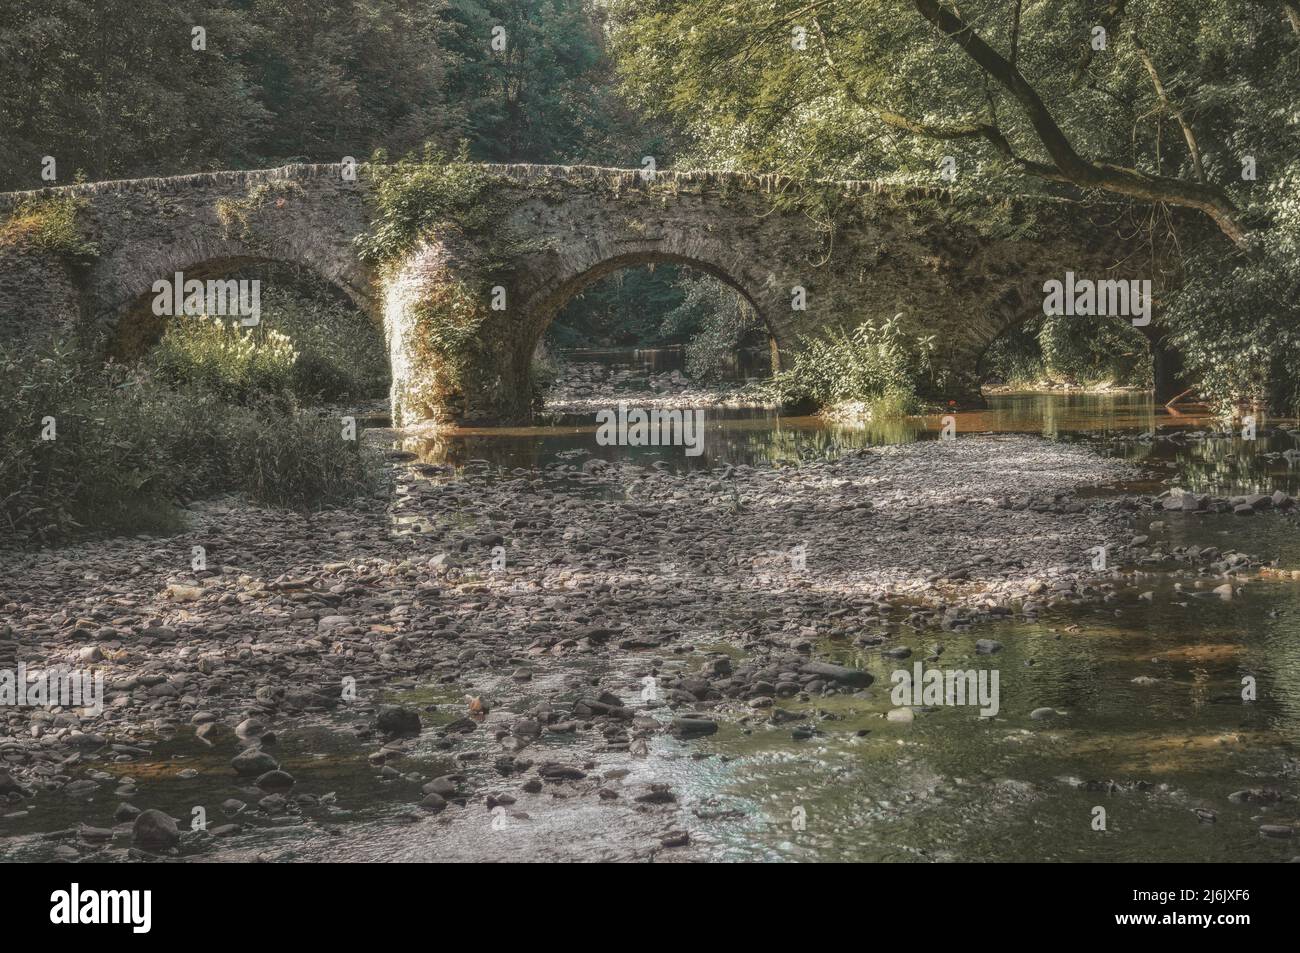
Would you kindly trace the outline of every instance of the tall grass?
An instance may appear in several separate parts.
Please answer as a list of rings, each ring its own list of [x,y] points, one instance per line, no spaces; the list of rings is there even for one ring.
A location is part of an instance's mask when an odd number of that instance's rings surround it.
[[[908,334],[895,317],[881,322],[867,320],[850,331],[838,327],[820,337],[805,339],[790,365],[767,382],[766,388],[775,399],[790,405],[811,404],[823,409],[845,403],[860,402],[871,407],[874,413],[895,415],[910,413],[920,409],[919,389],[932,378],[933,337]]]
[[[260,327],[245,328],[236,320],[227,321],[219,318],[195,317],[176,320],[168,328],[150,356],[150,363],[165,381],[178,385],[192,385],[207,390],[225,400],[243,404],[268,395],[290,397],[293,391],[295,364],[299,357],[287,335]]]
[[[378,469],[356,441],[344,440],[338,419],[303,415],[277,400],[231,403],[204,382],[175,383],[142,366],[130,372],[120,367],[103,368],[66,350],[41,354],[0,354],[0,545],[51,541],[88,530],[147,531],[173,529],[179,521],[173,504],[224,491],[241,491],[257,502],[308,510],[343,502],[375,488]]]
[[[381,333],[363,315],[344,304],[322,296],[270,288],[264,293],[260,325],[245,328],[236,320],[200,317],[173,319],[147,359],[167,382],[205,386],[228,401],[243,403],[273,395],[306,404],[337,403],[385,396],[388,386],[388,358]]]

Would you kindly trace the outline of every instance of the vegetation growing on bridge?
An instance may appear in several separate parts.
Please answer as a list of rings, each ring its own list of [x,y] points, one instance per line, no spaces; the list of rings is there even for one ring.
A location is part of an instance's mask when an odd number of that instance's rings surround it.
[[[228,238],[237,239],[254,249],[264,249],[267,244],[265,237],[258,234],[252,219],[269,204],[287,197],[301,198],[303,190],[299,184],[291,180],[269,182],[261,182],[251,187],[243,198],[237,200],[221,199],[216,202],[216,214]]]
[[[88,237],[82,217],[86,204],[85,200],[71,195],[56,195],[23,201],[0,227],[0,244],[11,242],[26,242],[48,253],[74,259],[92,258],[98,254],[98,245]]]
[[[439,227],[452,226],[471,232],[483,232],[493,221],[497,212],[482,200],[490,178],[483,166],[470,161],[464,151],[453,160],[427,145],[422,154],[405,156],[390,164],[382,150],[359,171],[373,182],[372,199],[374,216],[370,230],[356,239],[358,251],[363,260],[376,264],[395,261],[414,247],[421,238]]]

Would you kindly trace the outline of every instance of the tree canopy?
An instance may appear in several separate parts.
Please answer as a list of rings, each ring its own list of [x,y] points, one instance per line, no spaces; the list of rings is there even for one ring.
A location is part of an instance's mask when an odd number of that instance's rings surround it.
[[[431,143],[449,153],[465,138],[475,158],[498,161],[634,163],[658,141],[621,100],[613,80],[601,12],[582,0],[205,0],[177,3],[147,0],[11,0],[0,40],[0,189],[40,188],[43,156],[54,156],[59,185],[79,174],[96,179],[268,166],[290,161],[339,162],[345,154],[366,159],[378,148],[398,156]],[[504,49],[492,48],[494,27],[505,29]]]
[[[1114,226],[1148,236],[1153,250],[1146,268],[1173,272],[1175,289],[1160,305],[1159,314],[1211,398],[1224,400],[1268,397],[1280,408],[1300,403],[1286,355],[1300,319],[1300,236],[1296,224],[1300,193],[1300,6],[1293,0],[1201,4],[1187,0],[844,0],[615,0],[614,52],[627,93],[639,108],[688,131],[683,160],[701,165],[774,169],[805,176],[885,178],[986,195],[1043,190],[1095,205],[1115,205]]]

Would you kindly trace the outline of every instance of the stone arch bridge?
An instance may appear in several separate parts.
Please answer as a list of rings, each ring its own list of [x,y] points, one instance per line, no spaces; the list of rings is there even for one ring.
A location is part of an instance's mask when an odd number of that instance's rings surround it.
[[[957,207],[943,190],[906,189],[865,182],[819,183],[805,187],[782,177],[719,172],[658,173],[647,181],[639,170],[529,165],[474,165],[478,185],[471,202],[476,228],[450,220],[422,228],[398,255],[376,266],[362,261],[356,242],[373,221],[373,178],[364,164],[350,182],[339,165],[294,165],[277,169],[103,182],[0,195],[0,341],[92,328],[118,340],[148,312],[154,283],[182,271],[186,278],[216,277],[249,263],[276,262],[309,268],[340,290],[384,329],[391,357],[393,422],[525,422],[532,413],[531,356],[551,318],[580,289],[620,267],[672,261],[712,274],[745,296],[765,322],[778,360],[822,329],[901,314],[909,329],[936,336],[938,369],[947,372],[951,396],[970,396],[977,362],[987,345],[1010,326],[1041,312],[1043,282],[1069,271],[1098,278],[1148,278],[1132,270],[1136,256],[1107,229],[1090,226],[1077,205],[1029,197],[987,209],[1012,227],[1033,215],[1033,237],[998,237],[976,227],[982,216]],[[70,257],[23,225],[45,202],[76,198],[78,228],[95,246],[94,253]],[[795,308],[795,287],[804,288],[804,309]]]

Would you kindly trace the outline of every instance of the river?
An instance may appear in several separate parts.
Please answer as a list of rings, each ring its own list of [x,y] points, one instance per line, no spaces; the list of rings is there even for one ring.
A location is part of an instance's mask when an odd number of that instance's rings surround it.
[[[690,828],[693,858],[743,860],[1009,861],[1013,860],[1286,861],[1300,853],[1293,837],[1300,789],[1300,582],[1256,577],[1230,602],[1191,589],[1173,564],[1138,575],[1148,594],[1140,602],[1056,608],[1036,620],[1004,620],[963,632],[901,632],[895,643],[914,652],[904,664],[836,640],[817,646],[823,657],[873,673],[876,682],[868,696],[782,697],[775,705],[825,729],[796,741],[789,732],[723,720],[717,734],[685,742],[660,734],[623,771],[670,784],[686,811],[677,823]],[[584,803],[552,814],[513,842],[508,830],[489,849],[484,831],[412,822],[410,792],[378,780],[364,743],[339,730],[347,716],[316,716],[278,732],[278,761],[319,796],[324,819],[264,824],[233,834],[217,856],[354,859],[587,857],[644,858],[624,831]],[[1203,415],[1168,416],[1141,393],[993,397],[985,409],[955,412],[957,435],[1014,431],[1087,446],[1143,464],[1148,477],[1100,493],[1155,493],[1168,485],[1221,495],[1300,490],[1298,471],[1282,452],[1298,446],[1286,427],[1256,440],[1211,433],[1215,423]],[[677,447],[596,447],[591,416],[561,414],[545,427],[463,430],[401,445],[431,465],[508,470],[572,463],[576,454],[664,462],[677,468],[780,464],[833,458],[849,449],[936,439],[942,415],[846,425],[755,408],[708,409],[705,453],[690,459]],[[976,659],[977,639],[997,639],[1002,714],[987,720],[971,708],[925,708],[905,725],[888,721],[890,672],[928,656],[941,640],[946,660]],[[1276,513],[1244,520],[1226,513],[1171,520],[1145,511],[1135,531],[1166,532],[1170,544],[1239,549],[1300,569],[1297,524]],[[148,759],[108,770],[150,787],[149,803],[187,819],[197,799],[217,803],[229,795],[229,783],[212,782],[207,794],[177,776],[177,768],[198,769],[200,780],[228,776],[229,751],[209,751],[183,735],[158,742]],[[0,836],[13,856],[50,857],[58,838],[39,837],[85,820],[82,806],[57,802],[0,817]],[[467,769],[432,738],[420,738],[401,769],[427,778]],[[419,684],[394,696],[453,708],[460,696],[453,685]],[[1242,701],[1244,676],[1255,679],[1255,700]],[[743,649],[719,645],[718,650],[743,661]],[[489,762],[495,746],[483,737],[482,756]],[[672,371],[657,355],[651,372]],[[1056,712],[1038,720],[1026,715],[1045,708]]]

